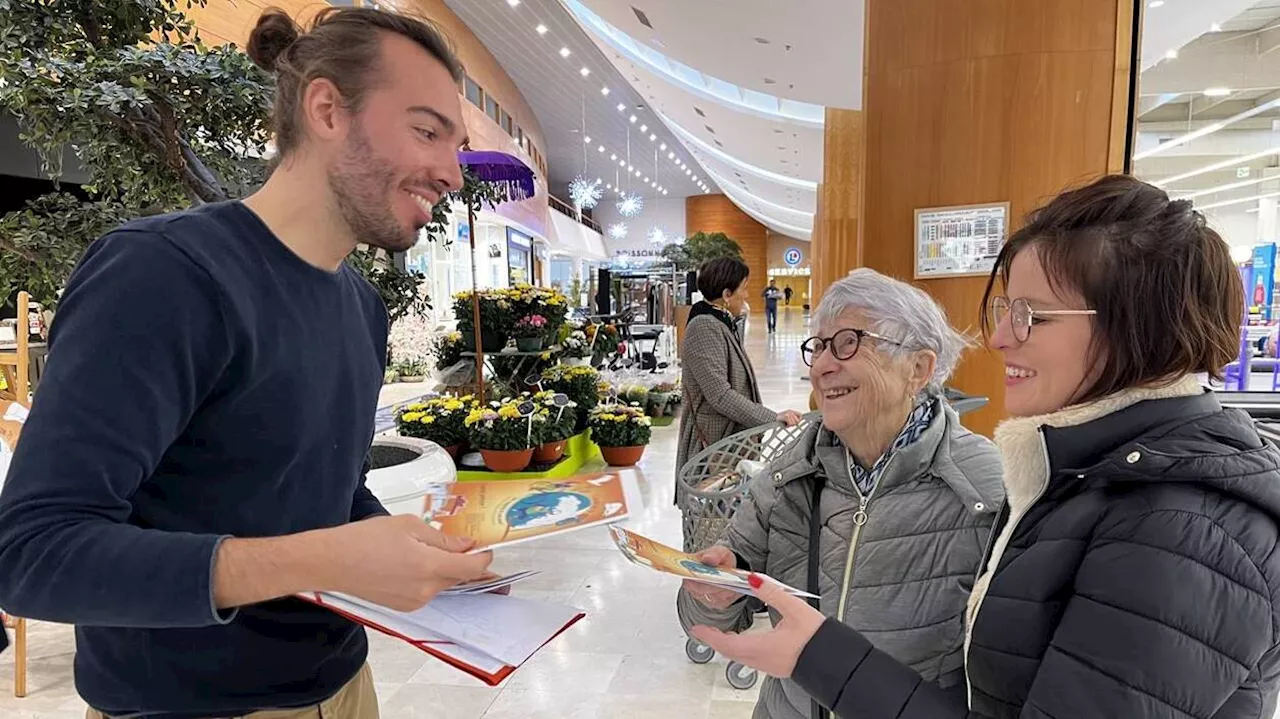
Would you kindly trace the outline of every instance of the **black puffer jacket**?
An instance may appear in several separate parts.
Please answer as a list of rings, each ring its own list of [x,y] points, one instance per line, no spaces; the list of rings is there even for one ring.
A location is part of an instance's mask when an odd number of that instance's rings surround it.
[[[1280,450],[1259,438],[1247,414],[1223,409],[1213,393],[1143,402],[1076,426],[1039,428],[1049,482],[1015,525],[1007,524],[1007,509],[996,522],[1013,527],[972,623],[967,663],[970,699],[943,693],[885,655],[848,627],[829,620],[803,651],[793,679],[838,715],[866,719],[948,719],[953,717],[1120,718],[1271,719],[1275,711],[1280,667],[1277,601],[1280,597]]]

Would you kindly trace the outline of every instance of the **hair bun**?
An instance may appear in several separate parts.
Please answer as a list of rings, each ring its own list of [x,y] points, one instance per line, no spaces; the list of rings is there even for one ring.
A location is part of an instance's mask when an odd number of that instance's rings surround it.
[[[281,10],[272,8],[263,12],[249,38],[247,49],[247,53],[256,65],[269,72],[275,72],[278,59],[300,36],[300,29],[289,16]]]

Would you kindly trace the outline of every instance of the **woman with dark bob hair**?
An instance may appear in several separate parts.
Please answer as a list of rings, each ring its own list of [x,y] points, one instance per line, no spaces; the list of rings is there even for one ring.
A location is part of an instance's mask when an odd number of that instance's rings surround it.
[[[780,619],[771,632],[735,636],[700,627],[694,635],[724,655],[775,676],[791,678],[823,707],[857,719],[947,719],[960,717],[1269,719],[1275,713],[1280,672],[1280,528],[1280,449],[1260,439],[1248,414],[1225,408],[1195,377],[1201,373],[1217,378],[1236,353],[1243,310],[1243,290],[1227,246],[1188,201],[1171,201],[1163,191],[1129,177],[1112,176],[1061,195],[1033,214],[1003,248],[987,288],[982,322],[990,345],[1004,354],[1009,418],[996,431],[1008,491],[966,609],[965,691],[944,691],[875,648],[865,636],[767,585],[760,592]]]
[[[736,258],[717,258],[704,263],[698,271],[697,286],[703,297],[691,310],[681,349],[684,412],[680,427],[680,443],[677,456],[677,470],[704,448],[738,431],[777,421],[793,425],[799,422],[801,416],[793,411],[777,412],[763,405],[755,373],[734,322],[743,312],[747,296],[748,265]]]

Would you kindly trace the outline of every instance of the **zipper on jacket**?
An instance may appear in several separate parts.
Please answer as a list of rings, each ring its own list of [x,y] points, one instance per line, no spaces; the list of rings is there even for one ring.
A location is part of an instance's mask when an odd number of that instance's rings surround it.
[[[1007,551],[1018,526],[1045,494],[1048,488],[1052,475],[1046,441],[1042,426],[1038,431],[1046,474],[1044,483],[1009,530],[1009,540],[1005,545],[1001,559]],[[967,697],[967,705],[971,710],[973,705],[972,684],[969,674],[969,655],[973,626],[965,626],[964,631],[964,662]],[[990,588],[997,567],[991,567],[986,589],[972,611],[972,621],[975,626]],[[991,557],[987,556],[982,561],[979,571],[978,578],[986,571]],[[990,545],[985,555],[993,551],[997,535],[993,531],[993,535],[988,541]]]
[[[867,510],[871,499],[881,483],[881,479],[886,475],[895,458],[891,457],[877,478],[870,491],[864,496],[853,477],[851,464],[854,460],[846,447],[846,454],[847,460],[846,467],[852,487],[858,495],[860,503],[859,508],[854,515],[854,526],[847,553],[842,585],[837,612],[837,620],[844,623],[847,602],[853,573],[856,550],[862,529],[868,520],[868,514]]]

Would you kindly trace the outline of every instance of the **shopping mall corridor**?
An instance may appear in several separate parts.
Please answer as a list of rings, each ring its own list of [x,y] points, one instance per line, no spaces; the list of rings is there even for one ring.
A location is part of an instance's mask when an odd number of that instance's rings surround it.
[[[674,598],[678,583],[631,565],[616,550],[604,531],[587,530],[531,545],[501,551],[495,561],[496,570],[537,569],[541,574],[518,585],[517,595],[568,603],[587,612],[587,618],[565,632],[499,688],[491,688],[399,641],[370,633],[370,656],[385,719],[441,718],[456,719],[583,719],[603,717],[614,719],[726,719],[750,717],[757,690],[740,691],[728,686],[721,658],[702,666],[692,664],[684,654],[685,637],[676,620]],[[83,719],[85,707],[75,692],[72,677],[73,635],[70,627],[35,622],[31,628],[30,695],[16,700],[10,692],[13,652],[0,653],[0,716],[4,719]],[[807,409],[808,385],[797,348],[809,329],[800,307],[781,309],[777,334],[768,336],[763,315],[751,318],[747,342],[766,404],[775,409]],[[658,429],[639,469],[647,503],[641,515],[629,525],[636,531],[678,547],[681,542],[680,514],[673,505],[674,467],[678,426]],[[392,385],[383,403],[396,402],[412,387]]]

